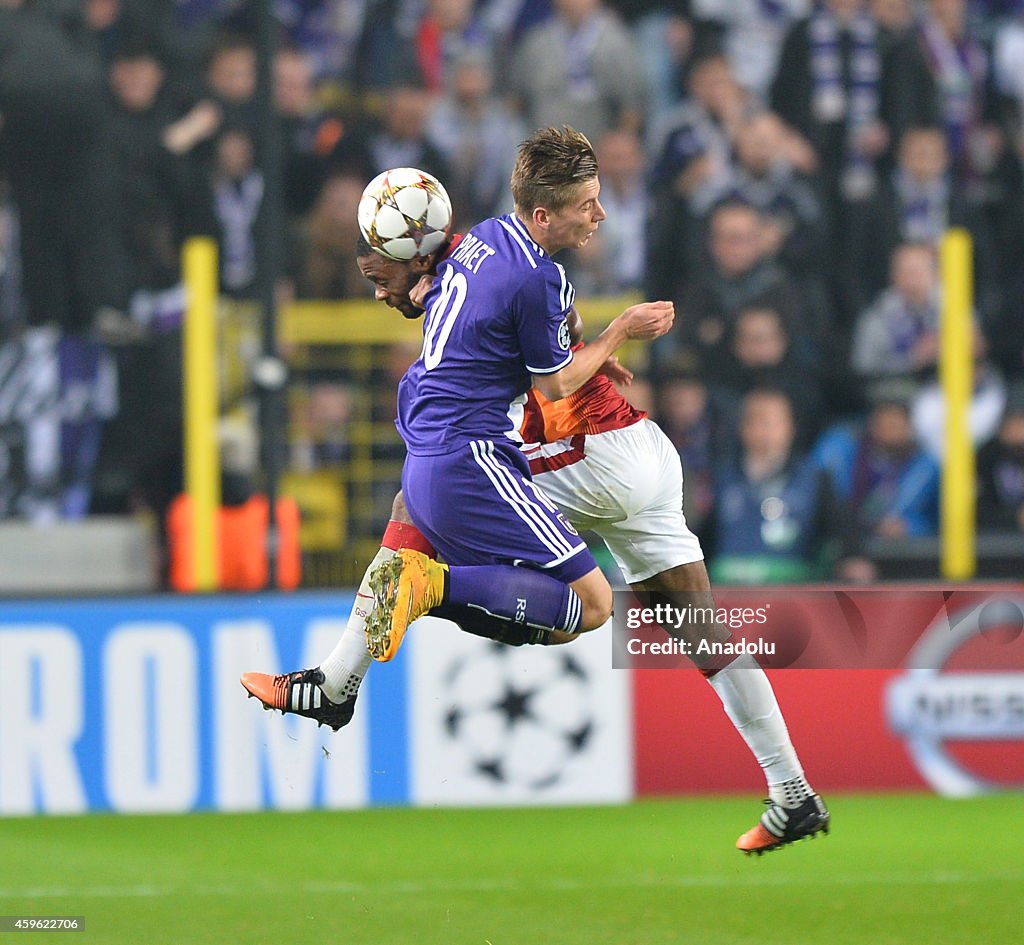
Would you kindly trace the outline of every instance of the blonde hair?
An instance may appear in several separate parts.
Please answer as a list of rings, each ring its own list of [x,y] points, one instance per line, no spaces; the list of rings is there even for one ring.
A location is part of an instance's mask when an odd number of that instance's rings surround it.
[[[528,217],[537,206],[557,211],[571,204],[580,185],[598,176],[598,163],[593,146],[585,135],[568,126],[559,129],[550,127],[537,130],[521,143],[511,178],[511,188],[516,210]]]

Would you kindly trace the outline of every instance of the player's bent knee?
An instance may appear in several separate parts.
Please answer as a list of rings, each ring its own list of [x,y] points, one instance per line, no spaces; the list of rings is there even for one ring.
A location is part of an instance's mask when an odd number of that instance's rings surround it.
[[[599,569],[595,569],[588,574],[574,582],[571,586],[579,598],[582,606],[580,632],[593,630],[603,626],[611,616],[613,603],[612,590],[606,579]]]
[[[612,607],[610,590],[607,602],[596,603],[589,605],[584,605],[580,628],[581,632],[585,632],[597,629],[605,625],[612,615]]]
[[[569,633],[559,630],[548,630],[546,645],[560,645],[573,642],[581,637],[579,633]]]

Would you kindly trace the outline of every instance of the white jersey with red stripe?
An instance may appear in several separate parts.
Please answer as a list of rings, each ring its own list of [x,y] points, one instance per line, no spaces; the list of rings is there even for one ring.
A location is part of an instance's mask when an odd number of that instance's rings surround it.
[[[554,403],[534,389],[529,394],[520,431],[525,442],[523,448],[534,480],[577,529],[594,531],[606,543],[627,583],[639,583],[667,570],[704,559],[699,541],[688,527],[682,509],[683,474],[678,451],[654,422],[627,402],[606,376],[596,375],[572,395]]]
[[[648,416],[645,412],[634,408],[605,376],[599,374],[592,377],[574,393],[558,401],[550,401],[534,388],[529,393],[520,430],[531,471],[534,475],[563,467],[583,458],[586,437],[631,426]],[[574,352],[583,346],[578,344],[573,347]]]

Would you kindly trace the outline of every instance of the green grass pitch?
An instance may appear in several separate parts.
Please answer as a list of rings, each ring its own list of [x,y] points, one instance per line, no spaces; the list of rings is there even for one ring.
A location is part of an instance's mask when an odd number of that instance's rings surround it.
[[[754,821],[759,806],[750,798],[647,801],[621,807],[497,810],[395,809],[326,813],[0,819],[0,914],[85,915],[83,932],[34,932],[26,941],[160,945],[332,943],[362,945],[869,945],[1022,945],[1021,890],[1024,885],[1024,797],[1008,795],[959,802],[909,794],[832,796],[833,833],[756,859],[733,850],[735,837]],[[0,944],[24,940],[24,933],[0,933]]]

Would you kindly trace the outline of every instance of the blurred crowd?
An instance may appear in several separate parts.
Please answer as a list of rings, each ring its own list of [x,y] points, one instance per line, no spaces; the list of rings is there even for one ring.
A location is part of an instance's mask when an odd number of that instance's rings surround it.
[[[411,164],[438,175],[452,196],[458,229],[511,208],[508,180],[517,144],[535,126],[570,124],[588,134],[598,150],[607,220],[587,246],[564,261],[580,296],[637,293],[676,302],[676,326],[652,347],[631,392],[673,438],[685,461],[688,512],[722,579],[870,578],[869,541],[935,536],[945,403],[936,376],[941,296],[937,246],[948,227],[966,227],[974,245],[974,388],[969,427],[978,449],[978,521],[984,529],[1021,533],[1024,523],[1024,4],[1018,0],[271,0],[278,45],[270,82],[284,156],[285,263],[278,299],[350,299],[370,293],[353,262],[356,205],[365,181],[387,167]],[[145,507],[161,512],[180,485],[180,247],[187,234],[213,234],[219,243],[221,292],[243,300],[258,292],[257,225],[265,196],[254,5],[226,0],[0,0],[0,516],[44,520]]]

